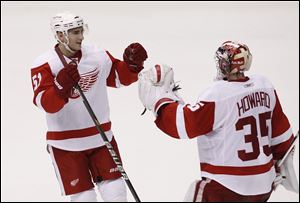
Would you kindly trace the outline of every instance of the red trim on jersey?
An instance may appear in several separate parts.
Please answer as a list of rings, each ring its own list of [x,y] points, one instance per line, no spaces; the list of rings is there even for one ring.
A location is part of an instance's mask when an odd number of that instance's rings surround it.
[[[44,92],[41,98],[41,104],[44,109],[47,113],[55,113],[62,109],[64,105],[68,102],[68,99],[65,100],[59,97],[56,92],[54,88],[55,87],[50,87],[49,89]]]
[[[272,121],[272,138],[279,136],[285,132],[290,128],[290,124],[286,116],[283,111],[278,97],[276,91],[274,91],[276,98],[276,103],[274,108],[271,123]]]
[[[158,128],[162,130],[164,132],[172,137],[176,138],[180,138],[179,137],[176,124],[176,115],[178,103],[176,102],[165,105],[164,105],[160,108],[159,109],[157,118],[155,121],[156,124]]]
[[[246,76],[246,77],[233,80],[228,80],[228,82],[245,82],[249,80],[249,77]]]
[[[239,167],[229,166],[217,166],[206,163],[200,163],[201,169],[201,171],[207,172],[213,174],[217,174],[236,175],[252,175],[261,174],[267,172],[274,166],[274,162],[272,158],[268,163],[260,165],[252,166],[243,166]]]
[[[78,130],[60,131],[62,132],[52,131],[48,131],[47,134],[47,140],[61,140],[73,138],[80,138],[89,136],[94,135],[99,133],[99,132],[96,127],[89,127],[91,128],[87,128]],[[111,128],[111,122],[107,122],[109,123],[104,123],[100,125],[103,131],[109,131]]]
[[[37,104],[36,97],[40,92],[44,91],[43,95],[40,98],[40,103],[46,112],[50,113],[54,113],[59,111],[68,101],[61,98],[57,95],[55,91],[53,86],[54,84],[54,77],[50,68],[49,64],[47,62],[35,68],[31,68],[31,75],[34,80],[32,80],[32,84],[34,91],[34,95],[33,102],[36,106]]]
[[[293,141],[294,139],[294,135],[292,134],[289,139],[284,142],[281,143],[277,145],[271,146],[271,150],[273,155],[273,158],[276,160],[280,160],[285,154],[289,147]]]
[[[168,102],[168,103],[173,102],[175,101],[169,98],[163,98],[161,99],[155,104],[154,111],[156,112],[158,107],[163,103]]]
[[[110,73],[107,79],[107,85],[111,87],[116,87],[116,71],[118,74],[118,76],[121,84],[127,86],[134,82],[136,82],[138,79],[138,73],[133,72],[129,69],[127,64],[124,62],[114,58],[107,50],[106,52],[111,60],[112,61],[112,65]]]
[[[175,102],[164,106],[160,108],[158,112],[158,116],[155,122],[157,126],[164,132],[169,135],[175,138],[179,138],[178,132],[177,130],[178,126],[177,125],[176,120],[178,116],[184,116],[184,123],[187,134],[189,138],[193,138],[202,135],[206,134],[213,130],[214,119],[215,103],[213,102],[202,102],[198,103],[192,107],[189,105],[184,106],[183,110],[183,114],[179,115],[177,113],[178,103]]]
[[[51,70],[49,65],[47,62],[37,67],[31,69],[32,85],[33,91],[34,89],[34,95],[33,102],[36,106],[37,105],[36,98],[39,93],[45,90],[46,90],[47,86],[50,86],[51,84],[51,80],[49,79],[52,75],[52,79],[53,78]]]
[[[197,136],[206,134],[212,131],[213,129],[214,120],[215,114],[215,103],[213,102],[200,102],[198,103],[192,107],[188,107],[188,105],[187,104],[184,108],[184,114],[185,126],[188,137],[191,138],[197,137]]]

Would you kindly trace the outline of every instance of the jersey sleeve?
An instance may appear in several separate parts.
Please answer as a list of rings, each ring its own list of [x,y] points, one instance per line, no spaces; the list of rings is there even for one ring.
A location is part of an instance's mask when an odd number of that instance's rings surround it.
[[[283,111],[278,97],[276,91],[274,91],[275,93],[276,101],[271,120],[272,124],[272,129],[271,148],[274,159],[277,160],[281,159],[284,155],[285,153],[288,149],[294,138],[294,136],[288,119],[284,113]]]
[[[127,64],[124,62],[114,58],[107,50],[106,52],[112,62],[112,66],[109,74],[107,78],[107,86],[119,88],[121,85],[127,86],[137,81],[138,77],[138,73],[130,71]]]
[[[212,131],[214,126],[215,114],[215,102],[205,102],[201,101],[192,106],[189,104],[183,105],[175,102],[162,106],[159,110],[157,119],[155,121],[157,127],[170,136],[179,139],[190,139],[202,135],[206,134]]]
[[[49,113],[54,113],[59,111],[67,102],[67,100],[62,99],[56,94],[53,84],[54,86],[54,77],[52,74],[50,67],[48,63],[39,66],[31,69],[32,85],[32,86],[34,93],[33,102],[36,106],[45,111]]]

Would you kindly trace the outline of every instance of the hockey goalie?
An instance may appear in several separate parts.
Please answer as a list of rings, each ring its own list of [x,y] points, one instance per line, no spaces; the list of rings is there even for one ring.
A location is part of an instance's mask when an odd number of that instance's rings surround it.
[[[299,188],[293,166],[293,150],[289,152],[295,138],[288,120],[282,109],[276,90],[268,79],[259,75],[246,76],[245,72],[251,67],[252,55],[248,47],[240,42],[226,41],[217,49],[215,56],[218,74],[213,84],[201,93],[196,103],[192,105],[183,102],[182,98],[178,95],[173,76],[173,69],[168,66],[159,64],[152,68],[139,74],[139,97],[145,108],[153,112],[156,118],[155,125],[166,134],[177,139],[197,139],[199,158],[199,172],[201,179],[193,182],[187,192],[184,201],[197,202],[206,202],[237,201],[241,202],[262,201],[267,201],[276,187],[281,184],[287,189],[299,193]],[[284,158],[285,153],[289,153],[282,165],[277,167],[277,163]]]

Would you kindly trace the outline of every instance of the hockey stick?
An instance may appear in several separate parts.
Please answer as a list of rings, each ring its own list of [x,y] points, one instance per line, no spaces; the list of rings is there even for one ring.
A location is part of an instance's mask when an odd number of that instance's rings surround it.
[[[90,105],[81,88],[78,83],[76,86],[76,88],[79,92],[83,100],[83,102],[91,117],[96,126],[96,127],[102,138],[113,160],[121,174],[127,185],[130,190],[136,201],[137,202],[141,202],[134,188],[125,171],[117,155],[109,141],[105,133],[101,127],[100,128],[100,123],[97,118]],[[67,64],[67,63],[62,53],[58,47],[57,45],[55,48],[55,49],[61,61],[66,68]]]
[[[299,137],[299,130],[295,137],[287,151],[283,157],[283,158],[278,161],[277,164],[278,167],[281,167],[287,157],[292,149],[293,149],[295,145],[297,140]]]

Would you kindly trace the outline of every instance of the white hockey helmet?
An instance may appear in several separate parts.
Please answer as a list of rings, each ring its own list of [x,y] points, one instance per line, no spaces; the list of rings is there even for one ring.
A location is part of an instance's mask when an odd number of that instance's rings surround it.
[[[62,32],[68,39],[68,30],[79,27],[83,27],[83,28],[86,32],[87,28],[87,24],[85,24],[82,17],[75,15],[67,11],[68,12],[59,13],[52,17],[50,25],[56,39],[60,42],[61,42],[58,37],[57,34],[57,32]]]
[[[222,79],[226,78],[226,75],[235,73],[242,72],[249,70],[251,65],[252,59],[252,55],[247,45],[241,43],[230,41],[226,41],[219,47],[215,54],[215,57],[217,69],[218,72],[217,79]]]

